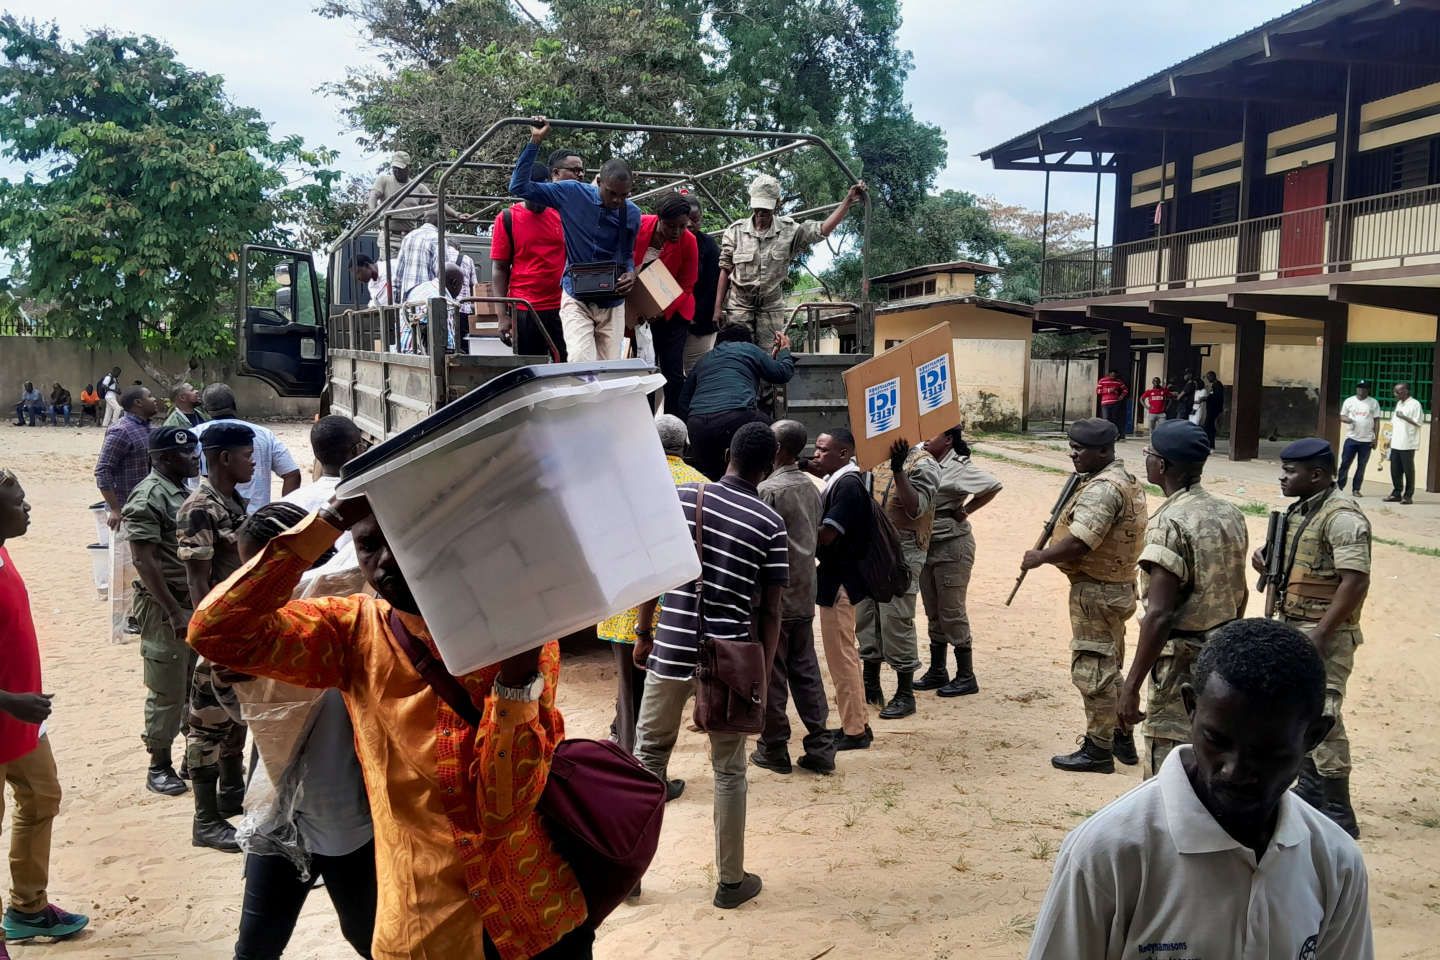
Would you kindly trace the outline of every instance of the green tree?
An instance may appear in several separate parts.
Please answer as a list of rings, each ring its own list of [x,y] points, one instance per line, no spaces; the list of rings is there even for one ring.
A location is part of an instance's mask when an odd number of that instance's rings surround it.
[[[188,69],[167,46],[151,37],[94,32],[78,43],[63,42],[56,25],[41,25],[0,16],[0,153],[28,167],[20,182],[0,181],[0,242],[20,265],[28,295],[55,307],[75,338],[94,344],[120,344],[156,380],[169,385],[174,375],[156,366],[151,349],[174,348],[194,361],[225,355],[233,349],[232,304],[239,248],[246,242],[285,242],[289,224],[305,205],[322,203],[338,174],[326,168],[333,154],[306,148],[298,136],[275,140],[256,111],[231,104],[219,78]]]

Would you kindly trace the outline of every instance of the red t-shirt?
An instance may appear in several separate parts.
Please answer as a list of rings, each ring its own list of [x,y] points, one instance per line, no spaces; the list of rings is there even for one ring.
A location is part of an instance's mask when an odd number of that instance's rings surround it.
[[[671,319],[678,317],[688,322],[694,319],[695,305],[694,288],[698,279],[699,263],[698,244],[693,234],[687,229],[678,241],[664,244],[660,247],[659,259],[667,268],[682,290],[681,295],[671,304],[666,316]],[[658,215],[646,214],[641,217],[641,225],[637,233],[634,260],[637,270],[641,267],[659,221]]]
[[[549,207],[539,214],[533,213],[522,203],[516,203],[509,210],[514,238],[504,228],[504,214],[497,216],[491,236],[491,261],[509,262],[511,266],[508,296],[526,299],[538,310],[558,309],[561,299],[561,282],[566,260],[561,219],[558,211]]]
[[[0,545],[0,688],[9,693],[41,693],[41,672],[37,638],[26,588],[6,549]],[[38,744],[39,726],[22,722],[0,711],[0,765],[24,756],[33,751]]]
[[[1128,393],[1128,389],[1123,381],[1109,377],[1105,377],[1100,379],[1097,385],[1097,393],[1103,406],[1113,405],[1126,397]]]
[[[1140,399],[1145,402],[1147,413],[1155,415],[1164,414],[1168,400],[1173,398],[1174,394],[1165,387],[1153,387],[1143,392]]]

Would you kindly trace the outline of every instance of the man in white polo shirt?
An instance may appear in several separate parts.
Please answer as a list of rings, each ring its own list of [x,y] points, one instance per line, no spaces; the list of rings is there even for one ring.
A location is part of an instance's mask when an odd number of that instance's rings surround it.
[[[1029,960],[1333,960],[1373,960],[1367,874],[1359,848],[1337,825],[1289,791],[1306,753],[1321,742],[1333,721],[1323,715],[1326,671],[1318,653],[1301,632],[1277,621],[1245,618],[1217,627],[1193,666],[1194,685],[1181,690],[1191,721],[1191,742],[1169,753],[1158,775],[1107,806],[1066,837],[1036,925]]]
[[[1390,450],[1392,493],[1385,498],[1385,502],[1397,502],[1407,505],[1413,503],[1416,474],[1415,462],[1416,452],[1420,444],[1420,435],[1424,414],[1422,404],[1411,395],[1409,383],[1395,384],[1393,390],[1396,401],[1392,413],[1392,426]]]
[[[1355,497],[1360,497],[1364,475],[1371,453],[1377,444],[1377,429],[1381,414],[1379,402],[1370,394],[1370,383],[1362,379],[1355,385],[1355,394],[1343,402],[1340,412],[1340,420],[1347,426],[1337,483],[1337,487],[1344,491],[1353,461],[1355,468],[1352,491]]]

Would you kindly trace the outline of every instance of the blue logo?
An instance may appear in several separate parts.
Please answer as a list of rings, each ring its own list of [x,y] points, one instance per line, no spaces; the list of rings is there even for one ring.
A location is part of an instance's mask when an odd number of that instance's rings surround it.
[[[922,416],[935,411],[949,403],[952,397],[950,367],[950,358],[948,352],[933,359],[916,368],[917,383],[919,398],[919,411]]]
[[[866,388],[865,396],[866,408],[866,437],[871,438],[895,429],[899,426],[900,408],[899,401],[900,381],[898,377]]]

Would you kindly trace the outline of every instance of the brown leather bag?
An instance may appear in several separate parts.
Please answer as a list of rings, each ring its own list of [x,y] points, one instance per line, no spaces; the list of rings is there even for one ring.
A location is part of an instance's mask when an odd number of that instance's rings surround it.
[[[700,559],[702,572],[696,582],[698,661],[695,673],[696,695],[694,718],[696,726],[706,733],[758,734],[763,730],[768,673],[763,644],[753,639],[740,640],[709,637],[707,632],[704,608],[704,563],[702,543],[704,483],[697,486],[694,525],[696,551]]]

